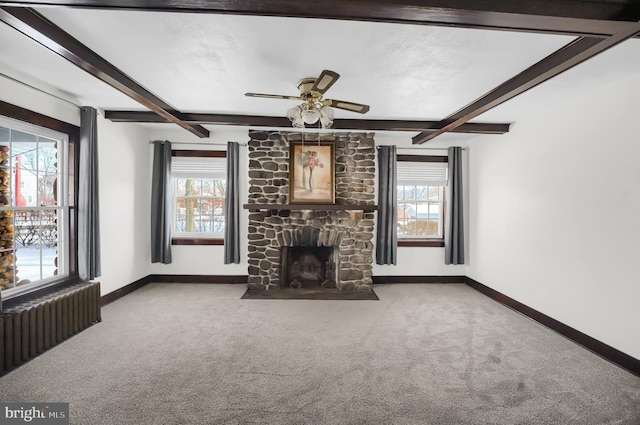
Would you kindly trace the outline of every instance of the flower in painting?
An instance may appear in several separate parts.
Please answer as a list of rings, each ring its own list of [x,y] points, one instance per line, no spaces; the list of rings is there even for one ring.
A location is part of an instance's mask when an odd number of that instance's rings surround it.
[[[317,165],[318,166],[323,169],[324,165],[324,164],[319,161],[317,152],[315,151],[310,151],[310,156],[308,160],[308,164],[310,168],[310,169],[314,169]]]
[[[314,188],[313,177],[313,170],[317,167],[324,168],[324,164],[319,160],[317,151],[306,151],[301,153],[301,160],[303,169],[308,168],[309,170],[308,181],[303,176],[303,184],[307,190],[311,190]]]

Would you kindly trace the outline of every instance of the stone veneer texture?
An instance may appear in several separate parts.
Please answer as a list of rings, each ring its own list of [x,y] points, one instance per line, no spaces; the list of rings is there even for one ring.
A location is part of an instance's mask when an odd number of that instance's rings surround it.
[[[374,212],[354,214],[347,210],[331,211],[318,209],[310,210],[263,210],[249,213],[248,236],[248,260],[249,289],[280,289],[281,247],[295,245],[295,238],[289,235],[303,234],[328,235],[337,243],[326,243],[327,238],[321,236],[311,240],[319,246],[336,245],[338,261],[336,275],[337,287],[344,290],[371,290],[372,280]],[[249,133],[249,204],[285,205],[289,203],[289,146],[291,141],[300,141],[304,135],[304,143],[314,144],[317,140],[334,142],[335,162],[335,203],[339,205],[375,205],[375,144],[372,133],[353,133],[315,134],[308,133],[253,131]]]

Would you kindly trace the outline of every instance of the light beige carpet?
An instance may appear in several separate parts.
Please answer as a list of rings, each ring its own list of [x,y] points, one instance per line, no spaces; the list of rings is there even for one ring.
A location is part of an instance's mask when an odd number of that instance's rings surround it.
[[[242,300],[246,285],[151,284],[103,308],[103,322],[88,329],[0,379],[1,401],[70,402],[71,423],[82,425],[135,424],[489,424],[640,425],[640,379],[524,317],[500,305],[464,285],[375,285],[380,301]]]

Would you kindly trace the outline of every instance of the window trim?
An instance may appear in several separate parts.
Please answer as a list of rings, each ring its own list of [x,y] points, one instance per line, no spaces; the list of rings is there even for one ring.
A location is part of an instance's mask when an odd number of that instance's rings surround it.
[[[444,230],[442,238],[405,238],[397,237],[397,247],[444,247]],[[439,155],[417,155],[401,154],[396,156],[396,162],[431,162],[444,163],[448,162],[448,155],[441,156]],[[446,188],[445,186],[443,204],[443,211],[446,211]],[[443,221],[446,216],[446,212],[443,216]]]
[[[171,245],[196,246],[220,246],[224,245],[224,238],[217,237],[203,238],[205,237],[179,236],[172,236],[171,241]],[[195,157],[218,158],[226,158],[228,153],[224,150],[173,150],[173,148],[171,153],[172,157]]]
[[[80,127],[4,101],[0,100],[0,115],[32,125],[49,129],[67,135],[67,162],[68,206],[69,210],[68,219],[68,274],[48,281],[40,285],[35,285],[31,290],[13,294],[3,294],[3,301],[19,300],[25,297],[29,297],[53,287],[79,281],[77,257],[77,235],[78,223],[77,210],[79,181],[76,177],[79,173],[79,151],[78,147],[80,131]]]

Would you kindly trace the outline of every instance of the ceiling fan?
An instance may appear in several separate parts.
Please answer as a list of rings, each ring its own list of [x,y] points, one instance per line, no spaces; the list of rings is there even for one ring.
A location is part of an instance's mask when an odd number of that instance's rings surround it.
[[[369,111],[369,105],[339,100],[329,99],[323,99],[323,96],[330,87],[337,81],[340,76],[338,73],[328,70],[323,70],[318,78],[303,78],[298,82],[299,96],[274,95],[270,94],[252,93],[245,93],[245,96],[294,100],[303,100],[302,104],[292,108],[287,111],[287,117],[291,120],[293,127],[303,127],[307,124],[316,124],[319,120],[323,128],[327,128],[332,125],[334,116],[332,108],[336,108],[363,114]]]

